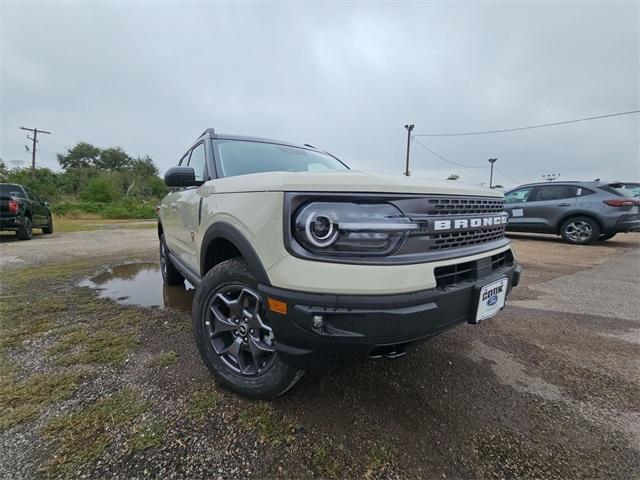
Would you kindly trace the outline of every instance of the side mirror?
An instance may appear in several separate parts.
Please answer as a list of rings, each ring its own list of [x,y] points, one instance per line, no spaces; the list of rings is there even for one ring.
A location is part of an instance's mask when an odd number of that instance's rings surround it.
[[[170,168],[165,174],[164,177],[165,184],[170,187],[181,187],[198,186],[205,182],[195,179],[195,173],[193,167],[183,166],[178,166]]]

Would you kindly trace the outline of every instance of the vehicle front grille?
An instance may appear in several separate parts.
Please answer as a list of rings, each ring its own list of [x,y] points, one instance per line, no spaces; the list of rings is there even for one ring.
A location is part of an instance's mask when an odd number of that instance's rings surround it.
[[[501,226],[484,228],[476,230],[467,230],[459,232],[454,232],[431,235],[434,240],[434,244],[428,248],[431,250],[440,250],[465,246],[470,245],[475,245],[497,240],[503,237],[505,228],[502,224]]]
[[[457,285],[463,282],[480,279],[491,274],[496,270],[504,266],[512,266],[514,262],[514,257],[511,250],[510,250],[491,256],[491,268],[481,268],[481,262],[486,261],[484,259],[476,261],[467,262],[439,267],[434,270],[434,274],[437,287],[444,287]]]
[[[427,195],[395,200],[391,202],[400,209],[403,214],[424,227],[410,235],[398,254],[428,252],[432,253],[485,244],[503,239],[506,226],[506,215],[503,199],[494,197],[439,195]]]
[[[501,213],[503,211],[504,201],[500,199],[468,198],[429,198],[427,215],[463,215],[484,214]]]

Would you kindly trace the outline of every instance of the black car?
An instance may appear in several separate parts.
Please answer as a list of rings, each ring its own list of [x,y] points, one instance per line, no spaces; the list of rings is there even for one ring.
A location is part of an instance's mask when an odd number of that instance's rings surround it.
[[[48,207],[49,203],[41,199],[31,190],[21,185],[2,183],[0,186],[0,230],[11,230],[16,231],[17,235],[20,240],[28,240],[32,238],[33,228],[41,228],[44,234],[49,234],[53,233],[53,225],[51,213]]]

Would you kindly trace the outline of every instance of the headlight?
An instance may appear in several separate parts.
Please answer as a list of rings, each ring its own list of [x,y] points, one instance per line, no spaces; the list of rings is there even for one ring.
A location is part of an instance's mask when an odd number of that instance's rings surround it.
[[[421,227],[406,217],[394,206],[388,203],[372,204],[365,204],[334,202],[312,202],[301,208],[294,216],[294,237],[303,247],[314,253],[340,255],[388,255],[394,251],[411,231],[417,230]]]

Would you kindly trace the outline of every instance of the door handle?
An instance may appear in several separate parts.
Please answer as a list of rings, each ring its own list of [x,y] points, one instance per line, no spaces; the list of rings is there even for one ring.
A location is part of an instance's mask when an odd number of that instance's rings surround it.
[[[571,206],[571,204],[569,203],[561,203],[559,204],[558,205],[558,206],[563,207]]]

